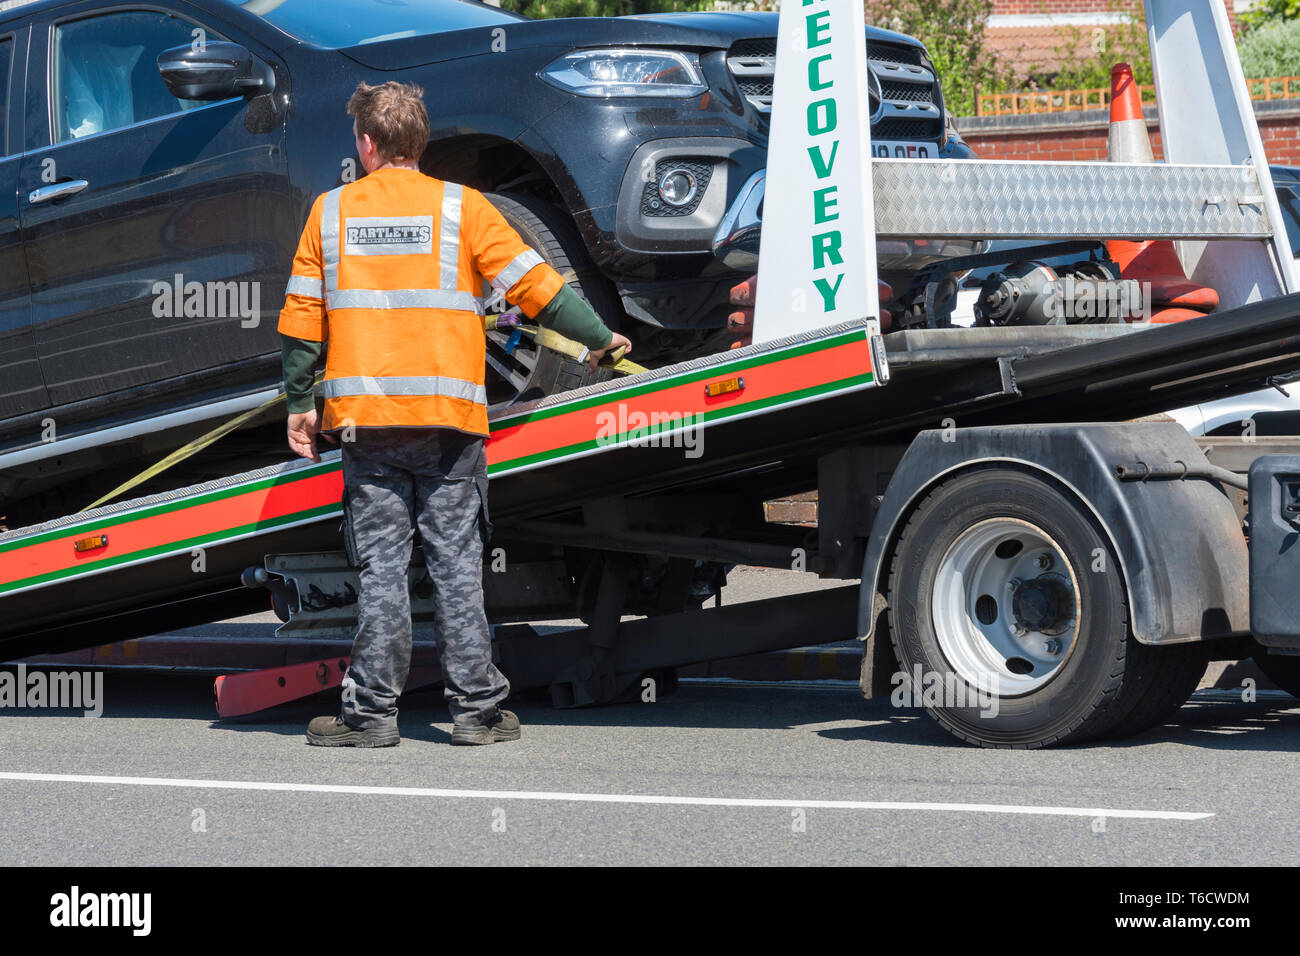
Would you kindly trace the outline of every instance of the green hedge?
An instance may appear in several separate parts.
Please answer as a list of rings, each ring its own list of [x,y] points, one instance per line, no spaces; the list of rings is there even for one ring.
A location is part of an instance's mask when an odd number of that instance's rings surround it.
[[[1275,22],[1257,27],[1238,40],[1238,47],[1245,75],[1250,78],[1300,76],[1300,20],[1273,21]]]

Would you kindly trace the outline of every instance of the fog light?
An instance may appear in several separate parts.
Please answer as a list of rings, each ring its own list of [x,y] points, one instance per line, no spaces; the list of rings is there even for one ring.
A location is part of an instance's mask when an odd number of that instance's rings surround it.
[[[674,207],[680,207],[688,205],[695,197],[697,189],[695,178],[689,171],[681,168],[676,168],[671,170],[662,177],[659,183],[658,192],[663,201]]]

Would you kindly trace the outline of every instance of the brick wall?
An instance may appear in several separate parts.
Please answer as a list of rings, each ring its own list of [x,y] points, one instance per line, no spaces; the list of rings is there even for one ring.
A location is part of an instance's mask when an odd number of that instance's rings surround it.
[[[1116,28],[1101,24],[1114,24],[1117,15],[1126,13],[1139,20],[1144,14],[1141,0],[994,0],[992,14],[986,25],[987,48],[999,54],[1004,66],[1010,67],[1014,79],[1023,80],[1032,73],[1052,74],[1061,68],[1070,51],[1078,46],[1082,31],[1088,33],[1099,28],[1111,30]],[[1228,0],[1225,6],[1231,28],[1235,33],[1238,28],[1235,12],[1235,0]],[[1076,51],[1080,55],[1089,56],[1086,45]]]
[[[1105,0],[993,0],[993,15],[1029,15],[1049,13],[1110,13],[1114,8]],[[1134,8],[1141,5],[1136,2],[1125,4],[1124,8]]]
[[[1123,10],[1139,11],[1142,6],[1140,0],[1122,0],[1112,3],[1107,0],[993,0],[993,16],[1030,15],[1072,13],[1112,13]],[[1235,3],[1230,1],[1225,4],[1231,25],[1236,29],[1236,18]]]
[[[1090,111],[1071,118],[1055,115],[958,119],[957,124],[968,144],[980,157],[991,159],[1060,161],[1093,161],[1106,159],[1107,115],[1102,111]],[[1269,163],[1300,167],[1300,101],[1276,101],[1257,105],[1257,119]],[[1148,127],[1155,158],[1162,159],[1160,133],[1152,111],[1148,111]]]
[[[1300,167],[1300,115],[1286,120],[1279,118],[1275,120],[1261,120],[1260,129],[1264,144],[1265,152],[1269,159],[1270,163]]]

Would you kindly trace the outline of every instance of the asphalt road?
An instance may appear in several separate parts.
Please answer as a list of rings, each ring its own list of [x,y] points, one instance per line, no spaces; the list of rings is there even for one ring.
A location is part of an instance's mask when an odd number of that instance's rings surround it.
[[[855,687],[840,683],[767,685],[688,681],[670,698],[577,711],[556,711],[540,698],[515,703],[525,728],[522,741],[485,748],[452,748],[441,696],[425,691],[404,698],[401,747],[380,750],[322,749],[304,745],[303,725],[330,705],[311,701],[239,721],[215,722],[207,677],[119,673],[106,674],[104,716],[90,720],[64,712],[5,716],[0,725],[0,847],[9,865],[274,864],[378,865],[474,862],[497,864],[1289,864],[1300,798],[1294,785],[1300,741],[1300,707],[1289,697],[1244,704],[1219,691],[1199,694],[1170,724],[1130,742],[1037,752],[980,751],[954,742],[923,714],[860,699]]]

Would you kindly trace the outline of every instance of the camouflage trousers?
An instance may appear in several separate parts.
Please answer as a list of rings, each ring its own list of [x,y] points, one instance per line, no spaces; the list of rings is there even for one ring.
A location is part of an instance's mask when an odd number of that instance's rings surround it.
[[[412,625],[407,573],[417,529],[433,588],[434,624],[447,701],[456,724],[482,724],[494,719],[497,706],[509,693],[509,683],[492,661],[491,637],[483,604],[482,555],[489,533],[485,439],[450,429],[357,428],[354,441],[342,441],[345,540],[352,563],[360,569],[358,628],[343,688],[342,719],[357,730],[396,727],[397,700],[407,680],[412,650]]]

